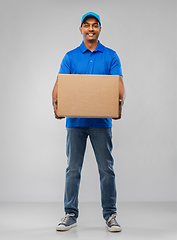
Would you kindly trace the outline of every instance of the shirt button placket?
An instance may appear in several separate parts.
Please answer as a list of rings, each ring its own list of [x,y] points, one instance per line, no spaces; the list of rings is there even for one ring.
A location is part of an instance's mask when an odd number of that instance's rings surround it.
[[[91,52],[90,59],[90,65],[91,63],[90,67],[91,75],[93,72],[93,56]]]
[[[88,61],[89,59],[88,63],[87,74],[92,74],[92,54],[91,52],[89,57]]]
[[[91,64],[92,62],[92,54],[91,52],[90,59]]]

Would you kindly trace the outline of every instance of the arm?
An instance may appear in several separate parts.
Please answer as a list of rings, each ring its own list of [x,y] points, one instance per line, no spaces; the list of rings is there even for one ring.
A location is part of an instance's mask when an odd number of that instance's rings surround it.
[[[52,101],[54,109],[55,118],[58,119],[62,119],[65,117],[58,117],[57,112],[58,94],[58,76],[52,92]],[[61,63],[60,67],[59,74],[70,74],[70,62],[69,58],[67,54],[66,53]]]
[[[57,108],[58,98],[57,100],[58,96],[58,77],[57,79],[52,92],[52,101],[54,109],[55,118],[58,119],[62,119],[65,117],[58,117],[57,112]]]
[[[121,63],[119,58],[116,52],[115,51],[110,65],[110,74],[113,75],[119,75],[119,117],[117,118],[112,118],[116,120],[121,118],[121,114],[123,103],[124,105],[125,95],[125,91],[123,81],[122,72]]]
[[[125,100],[125,90],[123,81],[123,77],[121,76],[120,75],[119,82],[119,115],[118,119],[120,119],[121,118],[122,108],[123,105]]]
[[[119,114],[118,118],[114,118],[112,119],[117,120],[121,118],[122,108],[123,105],[125,100],[125,90],[123,81],[123,77],[121,76],[119,76]]]
[[[125,90],[123,81],[123,77],[121,76],[119,76],[119,100],[123,101],[122,102],[122,106],[123,105],[125,98]]]

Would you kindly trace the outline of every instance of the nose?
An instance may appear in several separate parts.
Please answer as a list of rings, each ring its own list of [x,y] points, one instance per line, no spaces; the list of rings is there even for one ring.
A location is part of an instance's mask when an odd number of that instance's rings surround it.
[[[90,23],[89,30],[90,31],[94,30],[93,29],[93,27]]]

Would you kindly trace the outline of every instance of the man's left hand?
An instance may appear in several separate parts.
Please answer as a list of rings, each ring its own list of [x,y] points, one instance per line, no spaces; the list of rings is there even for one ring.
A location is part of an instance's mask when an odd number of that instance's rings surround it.
[[[111,119],[116,120],[121,119],[121,115],[122,111],[123,101],[121,100],[119,100],[119,114],[118,118],[113,118]]]

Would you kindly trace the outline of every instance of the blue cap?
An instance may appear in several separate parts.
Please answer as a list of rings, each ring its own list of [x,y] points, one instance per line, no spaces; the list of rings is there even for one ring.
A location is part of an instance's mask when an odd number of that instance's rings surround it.
[[[99,15],[93,12],[90,12],[86,13],[86,14],[82,16],[81,23],[81,27],[85,19],[89,17],[93,17],[97,19],[100,24],[101,27],[101,21]]]

